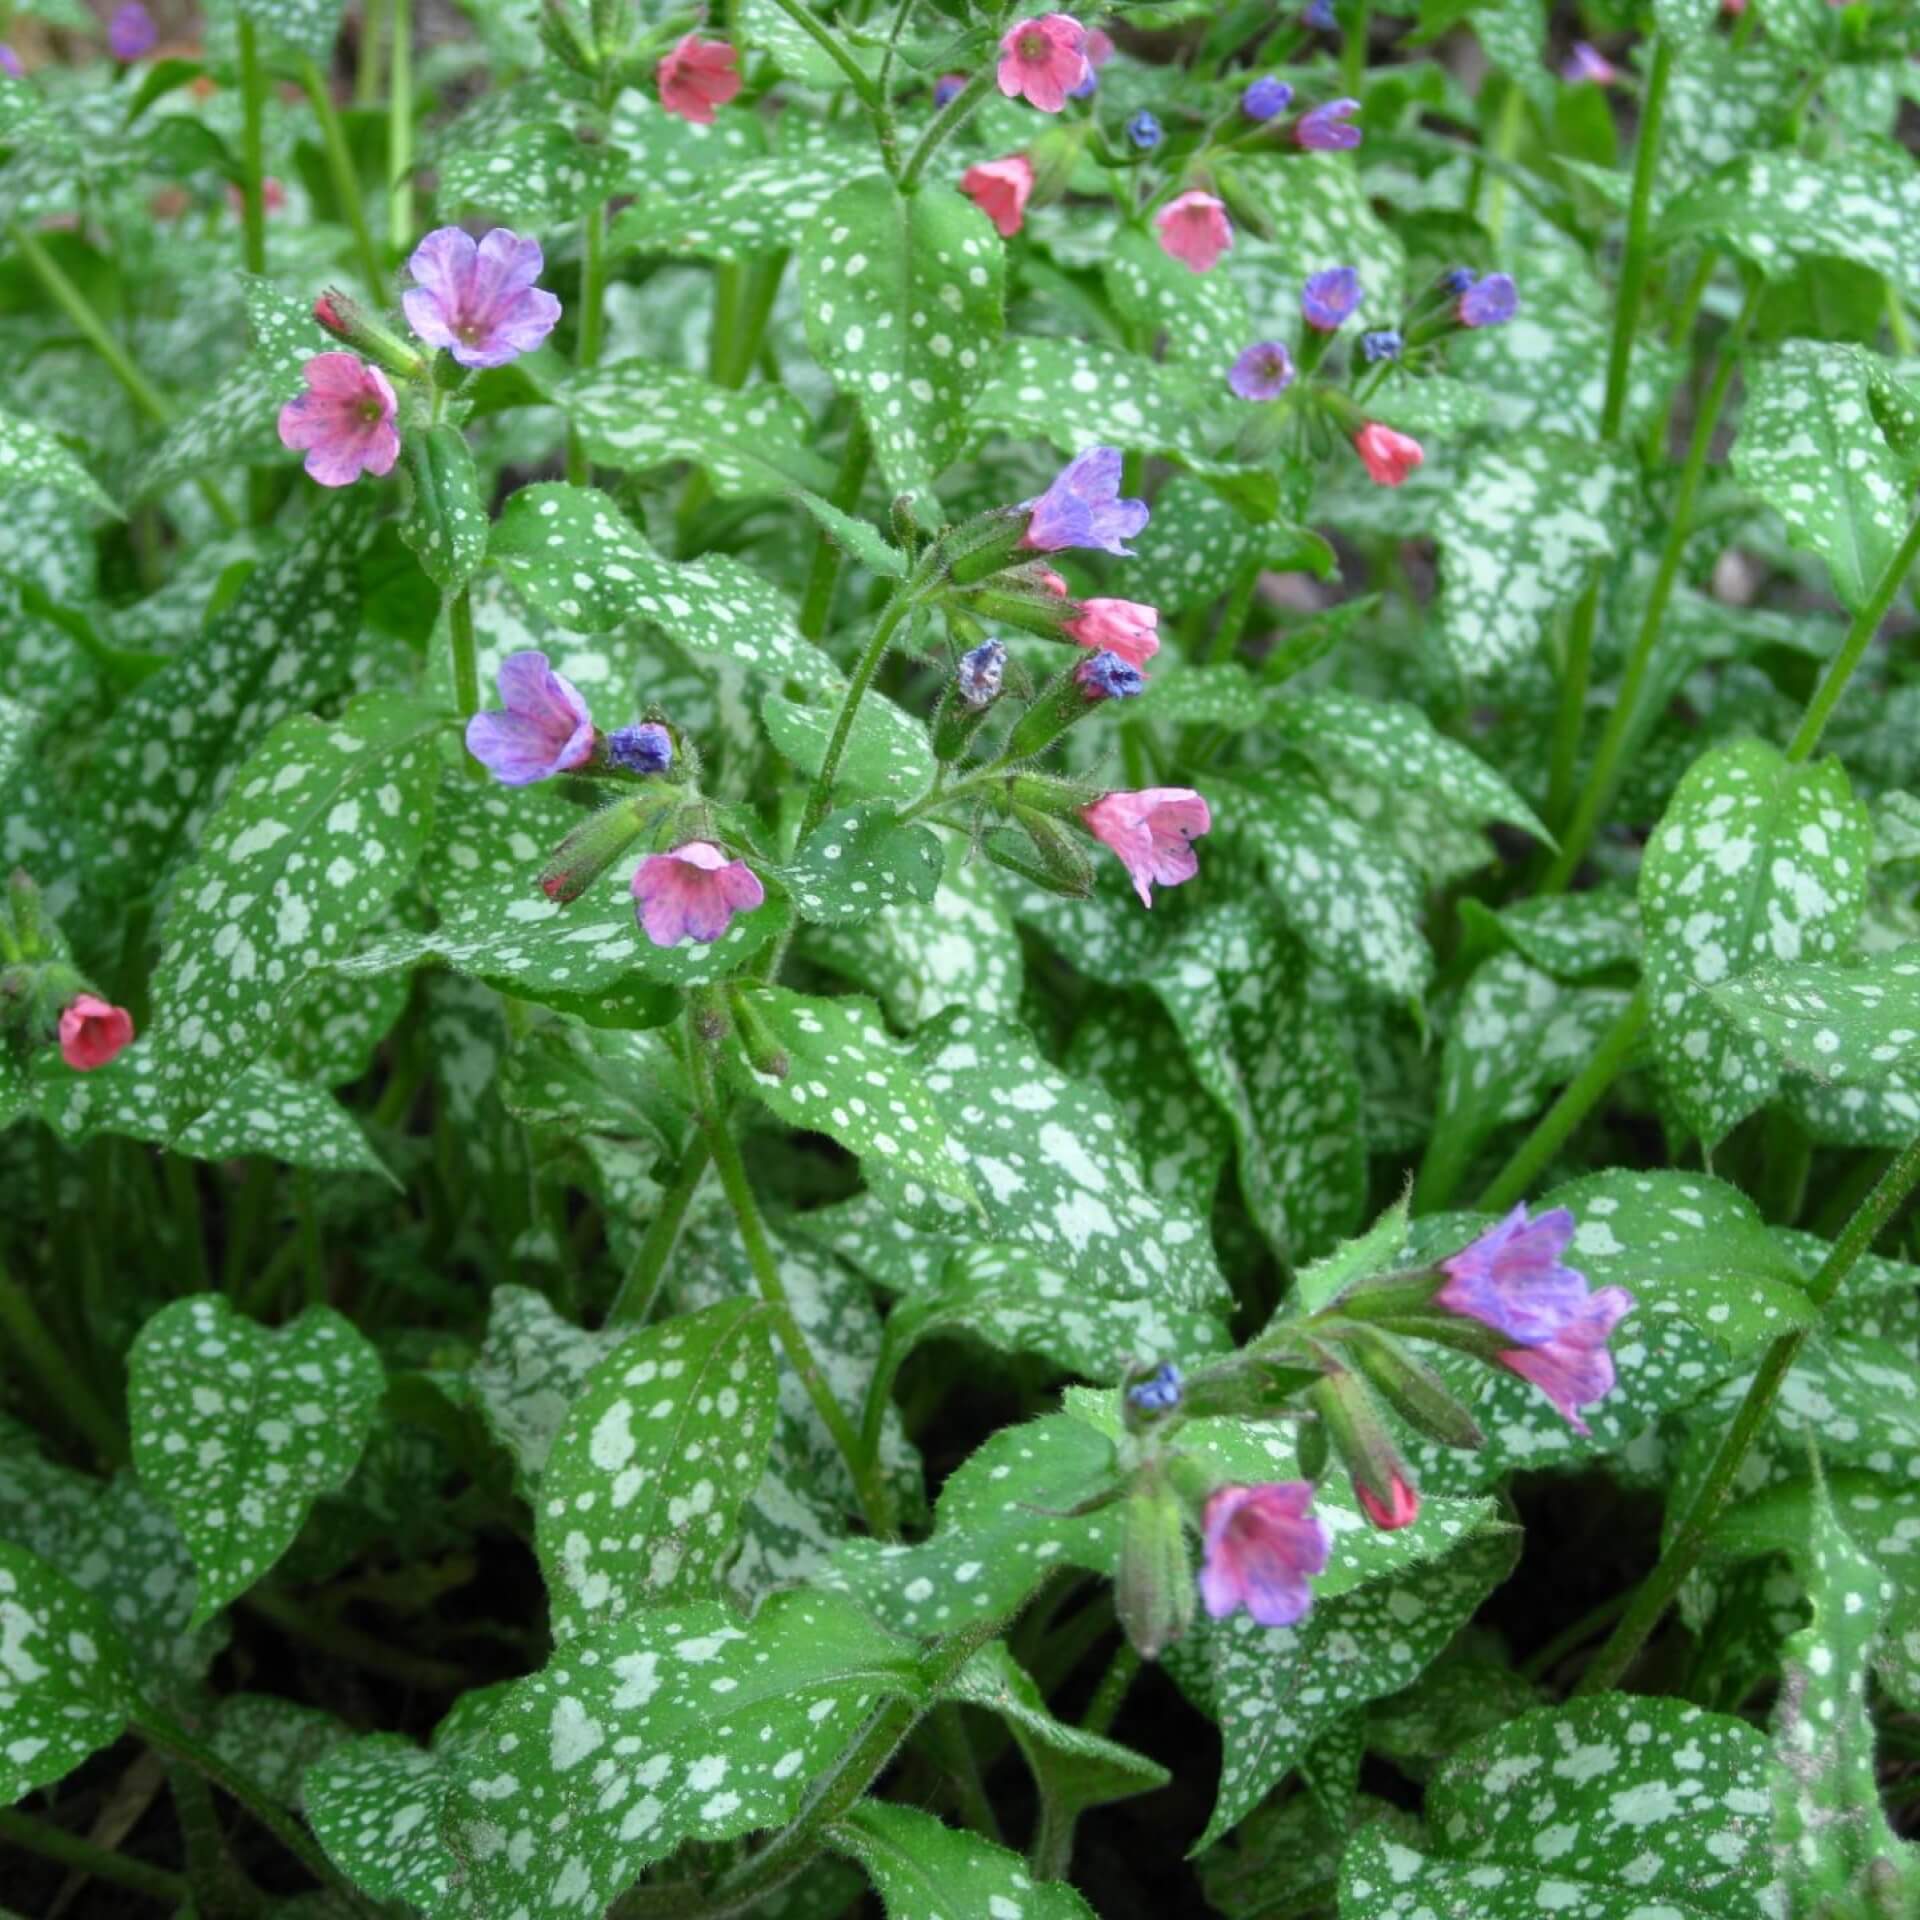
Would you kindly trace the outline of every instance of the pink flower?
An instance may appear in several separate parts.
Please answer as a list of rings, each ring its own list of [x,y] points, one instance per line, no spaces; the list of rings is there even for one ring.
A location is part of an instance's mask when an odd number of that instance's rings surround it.
[[[506,657],[495,676],[505,710],[483,710],[470,717],[465,734],[468,751],[505,785],[524,786],[583,765],[594,754],[594,726],[585,700],[567,679],[551,670],[545,652],[524,649]]]
[[[15,50],[8,44],[0,41],[0,71],[15,79],[24,79],[25,70]]]
[[[302,371],[308,389],[283,406],[278,419],[279,438],[287,448],[306,451],[305,470],[317,483],[330,487],[348,486],[364,471],[380,477],[390,471],[398,457],[400,442],[395,426],[396,396],[384,373],[347,352],[327,352],[306,360]]]
[[[1063,624],[1063,631],[1078,644],[1091,650],[1109,650],[1136,668],[1143,668],[1159,649],[1156,607],[1121,599],[1094,598],[1080,603],[1079,615]]]
[[[1033,570],[1034,583],[1042,590],[1055,597],[1067,598],[1069,594],[1068,582],[1059,574],[1049,567],[1036,565]]]
[[[270,215],[282,211],[286,204],[285,188],[278,179],[269,176],[262,179],[262,199],[264,212]],[[236,216],[244,216],[245,198],[240,186],[229,184],[226,191],[227,204]]]
[[[1475,1319],[1526,1346],[1536,1346],[1554,1337],[1587,1304],[1588,1290],[1585,1275],[1561,1262],[1576,1229],[1573,1214],[1564,1208],[1554,1208],[1531,1220],[1522,1202],[1506,1218],[1439,1265],[1447,1280],[1434,1294],[1432,1303],[1450,1312]]]
[[[1017,154],[1002,159],[976,164],[963,173],[961,187],[1004,237],[1011,237],[1021,230],[1025,208],[1034,184],[1033,168],[1025,154]]]
[[[1420,1508],[1420,1495],[1397,1470],[1392,1474],[1388,1498],[1384,1501],[1368,1487],[1356,1480],[1353,1490],[1373,1526],[1384,1531],[1396,1530],[1410,1524],[1417,1518]]]
[[[1423,462],[1423,448],[1417,441],[1378,422],[1367,422],[1354,437],[1354,445],[1372,480],[1381,486],[1398,487]]]
[[[729,859],[720,847],[705,841],[694,841],[644,860],[634,874],[632,888],[639,925],[654,945],[669,948],[687,938],[706,944],[721,938],[736,913],[758,908],[765,899],[763,884],[743,861]]]
[[[1309,1511],[1315,1490],[1308,1481],[1293,1481],[1252,1486],[1227,1486],[1215,1490],[1204,1507],[1204,1564],[1199,1577],[1200,1596],[1211,1618],[1224,1619],[1243,1606],[1258,1625],[1269,1627],[1290,1627],[1306,1616],[1311,1606],[1310,1578],[1326,1569],[1332,1540],[1323,1522]]]
[[[1636,1300],[1625,1288],[1609,1287],[1590,1294],[1583,1309],[1541,1344],[1505,1350],[1497,1356],[1500,1364],[1540,1388],[1578,1434],[1587,1435],[1590,1429],[1577,1410],[1604,1398],[1615,1386],[1615,1370],[1606,1343],[1617,1322],[1633,1309]]]
[[[1208,805],[1197,792],[1182,787],[1110,792],[1081,811],[1081,819],[1095,838],[1114,852],[1128,872],[1144,906],[1152,908],[1151,884],[1173,886],[1189,880],[1198,872],[1198,862],[1189,841],[1210,831],[1211,820]]]
[[[544,265],[540,243],[502,228],[492,229],[479,244],[460,228],[446,226],[427,235],[409,258],[408,269],[417,284],[401,296],[406,318],[416,335],[431,347],[448,350],[460,365],[475,368],[498,367],[540,346],[552,330],[562,310],[556,296],[533,285]]]
[[[1233,244],[1233,234],[1223,201],[1214,196],[1195,190],[1181,194],[1160,211],[1157,222],[1162,250],[1198,274],[1209,271]]]
[[[113,15],[108,26],[108,48],[113,58],[123,63],[135,62],[153,49],[158,39],[158,32],[151,16],[139,0],[126,0]]]
[[[1001,39],[996,81],[1006,97],[1023,97],[1042,112],[1060,113],[1070,92],[1081,85],[1091,71],[1086,52],[1086,33],[1077,21],[1063,14],[1054,13],[1016,23]]]
[[[727,105],[740,92],[743,82],[734,48],[727,42],[702,41],[696,33],[688,33],[657,63],[656,78],[661,104],[666,111],[701,125],[713,124],[716,107]]]
[[[135,1037],[130,1013],[86,992],[77,994],[58,1017],[58,1040],[62,1058],[69,1067],[78,1071],[90,1071],[109,1064]]]
[[[1103,68],[1113,57],[1116,50],[1112,37],[1103,29],[1093,28],[1086,32],[1085,51],[1088,62],[1095,69]]]
[[[1570,85],[1589,83],[1605,87],[1612,84],[1619,78],[1616,68],[1596,47],[1584,41],[1576,41],[1561,69],[1561,80]]]

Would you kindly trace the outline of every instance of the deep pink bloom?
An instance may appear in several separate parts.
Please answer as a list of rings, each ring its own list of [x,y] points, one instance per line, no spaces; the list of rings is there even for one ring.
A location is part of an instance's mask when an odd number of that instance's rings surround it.
[[[972,166],[962,175],[961,188],[990,220],[1002,237],[1011,237],[1021,230],[1025,209],[1034,184],[1033,168],[1026,154],[1018,154]]]
[[[704,944],[721,938],[736,913],[758,908],[765,899],[763,884],[743,861],[729,859],[722,849],[707,841],[694,841],[644,860],[634,874],[632,888],[639,925],[654,945],[671,948],[687,937]]]
[[[1156,219],[1162,250],[1198,274],[1209,271],[1234,243],[1233,231],[1222,200],[1194,189],[1180,195],[1163,208]]]
[[[1044,566],[1036,565],[1033,569],[1033,577],[1037,586],[1054,597],[1067,598],[1070,593],[1067,581],[1055,571]]]
[[[401,296],[406,318],[416,335],[431,347],[445,349],[464,367],[485,368],[501,366],[541,345],[557,321],[562,307],[554,295],[533,285],[544,265],[540,243],[502,228],[493,229],[479,243],[458,227],[445,227],[428,234],[410,256],[407,268],[417,284]]]
[[[737,96],[743,84],[735,49],[725,41],[702,41],[696,33],[688,33],[661,59],[656,67],[656,81],[663,109],[700,125],[713,124],[716,108],[726,105]]]
[[[112,16],[108,26],[108,47],[113,59],[129,64],[143,57],[157,44],[158,34],[154,21],[140,0],[126,0]]]
[[[131,1014],[89,992],[77,994],[63,1009],[58,1019],[58,1041],[62,1058],[69,1067],[78,1071],[90,1071],[109,1064],[135,1037]]]
[[[1356,149],[1362,142],[1361,130],[1349,123],[1360,107],[1358,99],[1342,98],[1323,104],[1302,115],[1293,127],[1293,137],[1297,145],[1308,151],[1338,151]]]
[[[465,737],[468,751],[505,785],[524,786],[583,765],[594,752],[594,728],[586,701],[567,679],[551,670],[546,653],[536,650],[521,650],[505,657],[495,676],[504,708],[476,712],[468,721]]]
[[[1263,402],[1278,398],[1295,380],[1296,370],[1289,348],[1281,341],[1262,341],[1249,346],[1236,358],[1227,375],[1228,386],[1237,396],[1248,401]]]
[[[397,399],[384,373],[350,353],[330,352],[311,357],[302,367],[307,389],[283,406],[278,419],[278,435],[287,448],[306,451],[305,468],[311,478],[329,488],[349,485],[364,471],[379,476],[391,471],[401,446],[394,423]]]
[[[1190,841],[1210,831],[1211,819],[1207,802],[1194,790],[1179,787],[1110,792],[1081,811],[1081,819],[1095,838],[1114,852],[1127,870],[1144,905],[1152,908],[1151,884],[1174,886],[1191,879],[1199,869]]]
[[[25,75],[23,66],[15,50],[8,44],[0,42],[0,71],[15,79],[23,79]]]
[[[1269,1627],[1290,1627],[1306,1616],[1311,1606],[1310,1578],[1325,1570],[1332,1541],[1325,1524],[1309,1511],[1315,1492],[1310,1482],[1304,1481],[1221,1487],[1207,1499],[1203,1525],[1204,1563],[1199,1578],[1199,1593],[1211,1618],[1226,1618],[1243,1606],[1258,1625]]]
[[[1111,37],[1104,29],[1091,28],[1086,33],[1085,51],[1088,62],[1096,69],[1104,67],[1113,57],[1116,49]]]
[[[1388,1498],[1384,1501],[1370,1489],[1356,1480],[1354,1490],[1361,1506],[1374,1526],[1383,1531],[1396,1530],[1410,1524],[1417,1518],[1420,1508],[1420,1495],[1402,1475],[1396,1471],[1392,1475]]]
[[[1160,648],[1157,632],[1158,613],[1156,607],[1123,599],[1095,598],[1081,602],[1077,616],[1065,622],[1062,630],[1078,644],[1091,650],[1112,652],[1135,668],[1144,668]]]
[[[1536,1346],[1552,1338],[1585,1306],[1589,1292],[1584,1274],[1562,1262],[1575,1232],[1575,1218],[1566,1208],[1554,1208],[1532,1219],[1524,1202],[1467,1246],[1439,1264],[1447,1279],[1433,1297],[1434,1304],[1450,1312],[1476,1319],[1523,1345]]]
[[[1561,69],[1561,78],[1568,84],[1590,83],[1604,87],[1612,84],[1618,77],[1616,67],[1590,43],[1580,41],[1575,43]]]
[[[1590,1294],[1582,1310],[1541,1344],[1502,1351],[1498,1362],[1543,1391],[1574,1430],[1584,1436],[1590,1432],[1578,1409],[1603,1399],[1615,1386],[1615,1370],[1606,1343],[1618,1321],[1634,1308],[1635,1299],[1625,1288],[1609,1287]]]
[[[1066,548],[1093,548],[1122,556],[1132,556],[1124,541],[1138,534],[1149,521],[1149,509],[1143,501],[1118,496],[1124,460],[1118,448],[1097,446],[1074,457],[1040,497],[1022,504],[1030,519],[1018,546],[1031,551],[1054,552]]]
[[[1086,50],[1087,35],[1078,22],[1063,14],[1053,13],[1015,23],[1001,39],[997,78],[1000,91],[1008,97],[1022,97],[1044,112],[1061,112],[1069,95],[1092,72]]]
[[[1373,481],[1381,486],[1398,487],[1423,462],[1424,454],[1419,442],[1378,422],[1367,422],[1354,437],[1354,446]]]

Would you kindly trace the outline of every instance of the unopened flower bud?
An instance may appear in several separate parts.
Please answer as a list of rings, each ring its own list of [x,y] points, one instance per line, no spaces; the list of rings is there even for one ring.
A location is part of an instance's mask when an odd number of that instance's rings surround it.
[[[1139,1469],[1121,1507],[1121,1536],[1115,1592],[1116,1613],[1130,1645],[1144,1660],[1155,1660],[1166,1647],[1182,1637],[1192,1621],[1195,1593],[1182,1504],[1159,1461],[1149,1461]]]
[[[347,344],[392,375],[403,380],[416,380],[424,374],[427,362],[417,349],[339,290],[329,288],[316,299],[313,309],[314,320],[326,331]]]
[[[656,802],[636,798],[622,800],[593,814],[567,834],[538,875],[542,892],[557,904],[566,905],[579,898],[645,832],[658,811]]]
[[[645,722],[616,729],[606,737],[606,757],[608,766],[637,775],[654,775],[666,773],[674,764],[674,752],[671,734],[665,726],[657,722]]]
[[[1338,1452],[1353,1481],[1357,1497],[1375,1525],[1389,1530],[1409,1523],[1418,1514],[1418,1497],[1410,1484],[1379,1407],[1364,1380],[1353,1372],[1337,1371],[1328,1374],[1312,1392],[1312,1402],[1334,1450]]]

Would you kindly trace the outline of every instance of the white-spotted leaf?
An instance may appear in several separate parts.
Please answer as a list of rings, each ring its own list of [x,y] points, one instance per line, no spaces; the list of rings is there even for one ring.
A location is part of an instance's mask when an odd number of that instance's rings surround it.
[[[1095,1920],[1092,1911],[1074,1889],[1061,1880],[1036,1882],[1021,1856],[968,1830],[949,1827],[931,1813],[900,1804],[866,1799],[830,1830],[829,1843],[860,1861],[880,1895],[888,1920],[926,1920],[945,1912],[998,1920]]]

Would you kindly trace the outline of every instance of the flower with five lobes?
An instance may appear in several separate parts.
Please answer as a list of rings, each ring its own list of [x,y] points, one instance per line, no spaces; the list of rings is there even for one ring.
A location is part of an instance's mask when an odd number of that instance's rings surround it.
[[[1065,14],[1052,13],[1014,23],[1001,40],[996,83],[1008,98],[1021,97],[1044,112],[1057,113],[1063,110],[1067,98],[1093,73],[1087,54],[1087,34],[1078,22]]]
[[[1159,650],[1157,607],[1122,599],[1094,598],[1081,602],[1076,616],[1064,622],[1061,630],[1080,646],[1093,650],[1110,652],[1133,667],[1143,669]]]
[[[1510,320],[1518,309],[1517,287],[1510,275],[1495,272],[1477,280],[1460,296],[1455,309],[1458,322],[1466,328],[1474,329],[1503,324]]]
[[[306,451],[305,470],[318,484],[330,487],[348,486],[364,471],[381,477],[390,471],[398,458],[400,442],[395,424],[397,398],[384,373],[348,352],[327,352],[308,359],[302,369],[307,389],[284,405],[278,417],[278,437],[287,448]]]
[[[1569,85],[1589,83],[1604,87],[1613,84],[1619,75],[1613,64],[1590,43],[1577,41],[1561,69],[1561,79]]]
[[[542,345],[561,315],[559,299],[533,284],[545,264],[539,242],[496,227],[477,243],[461,229],[447,226],[428,234],[410,256],[408,269],[417,284],[401,296],[407,320],[417,336],[431,347],[446,349],[463,366],[482,369],[501,366]]]
[[[1224,204],[1218,197],[1193,189],[1176,197],[1161,210],[1156,220],[1162,250],[1197,274],[1209,271],[1234,244],[1234,235]]]
[[[567,679],[552,670],[545,652],[524,649],[505,657],[495,676],[505,710],[482,710],[468,720],[465,737],[468,751],[503,784],[519,787],[586,765],[595,751],[595,731],[586,701]]]
[[[702,41],[696,33],[688,33],[660,59],[656,69],[656,82],[663,109],[700,126],[714,123],[716,109],[735,99],[743,84],[735,50],[728,42]]]
[[[1357,271],[1351,265],[1322,269],[1311,275],[1304,283],[1301,299],[1302,312],[1307,324],[1319,332],[1332,333],[1339,329],[1360,304],[1362,291]]]
[[[1398,487],[1423,463],[1424,453],[1419,441],[1377,422],[1367,422],[1353,437],[1353,443],[1372,480],[1381,486]]]
[[[1144,906],[1152,908],[1152,885],[1174,886],[1195,877],[1199,863],[1190,842],[1211,830],[1211,813],[1204,798],[1189,788],[1156,788],[1143,790],[1110,792],[1081,810],[1080,818],[1094,838],[1114,852],[1126,869]]]
[[[712,842],[695,840],[642,861],[631,882],[637,920],[650,942],[659,947],[673,947],[685,939],[708,944],[723,937],[736,913],[757,909],[766,899],[762,883],[743,861],[732,859]]]
[[[1220,1487],[1209,1497],[1203,1515],[1204,1563],[1198,1580],[1201,1599],[1211,1617],[1222,1620],[1244,1607],[1256,1624],[1267,1627],[1290,1627],[1305,1617],[1311,1606],[1310,1579],[1326,1570],[1332,1538],[1324,1522],[1310,1512],[1315,1488],[1305,1480]]]
[[[1340,98],[1312,109],[1300,117],[1293,127],[1293,139],[1298,146],[1307,151],[1339,151],[1357,148],[1363,139],[1360,128],[1349,124],[1361,105],[1356,98]]]
[[[58,1019],[57,1035],[61,1057],[67,1066],[77,1071],[92,1071],[108,1064],[134,1039],[134,1025],[129,1013],[89,992],[80,992],[63,1008]]]
[[[108,26],[108,46],[113,59],[123,63],[130,63],[140,59],[152,50],[158,41],[158,31],[150,14],[140,0],[126,0],[112,16]]]
[[[1123,461],[1118,448],[1097,446],[1075,456],[1040,497],[1022,504],[1030,517],[1018,546],[1031,551],[1052,552],[1067,548],[1093,548],[1121,556],[1132,556],[1124,541],[1138,534],[1148,523],[1149,509],[1142,500],[1118,497]]]
[[[1283,341],[1262,341],[1249,346],[1236,358],[1228,372],[1227,383],[1236,396],[1249,401],[1264,402],[1278,398],[1294,382],[1296,371],[1290,350]]]
[[[1011,237],[1021,230],[1025,209],[1035,181],[1031,163],[1024,153],[997,160],[979,163],[965,170],[960,186],[988,218],[1002,237]]]

